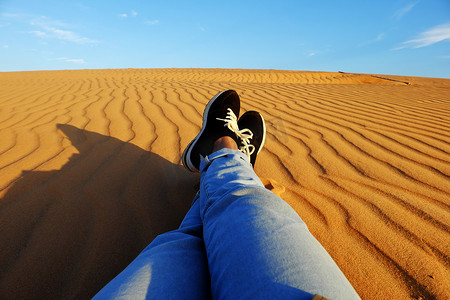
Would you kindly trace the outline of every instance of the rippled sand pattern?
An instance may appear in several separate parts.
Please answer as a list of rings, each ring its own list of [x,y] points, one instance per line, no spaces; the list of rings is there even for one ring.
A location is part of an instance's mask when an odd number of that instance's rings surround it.
[[[0,298],[78,299],[90,297],[120,271],[158,234],[178,227],[195,193],[199,177],[184,170],[180,162],[181,153],[200,128],[203,109],[208,100],[220,90],[233,88],[242,96],[242,110],[259,110],[266,118],[268,135],[265,149],[261,152],[256,165],[256,172],[298,212],[316,238],[323,244],[364,299],[450,299],[450,281],[450,223],[450,80],[337,73],[241,70],[163,69],[128,69],[0,73]]]

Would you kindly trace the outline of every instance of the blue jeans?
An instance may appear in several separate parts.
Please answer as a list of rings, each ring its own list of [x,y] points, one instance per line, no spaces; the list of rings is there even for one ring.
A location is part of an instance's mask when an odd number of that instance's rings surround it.
[[[265,188],[253,170],[247,156],[238,151],[230,149],[222,149],[205,158],[200,164],[201,176],[200,190],[184,220],[178,229],[158,236],[132,263],[97,294],[96,299],[239,299],[312,299],[315,293],[331,299],[359,299],[358,295],[341,271],[326,251],[312,235],[305,224],[294,210],[283,200]]]

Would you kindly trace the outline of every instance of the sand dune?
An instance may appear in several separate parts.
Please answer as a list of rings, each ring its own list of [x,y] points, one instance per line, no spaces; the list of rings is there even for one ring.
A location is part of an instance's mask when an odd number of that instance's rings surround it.
[[[182,151],[199,129],[204,106],[217,91],[231,88],[237,90],[242,100],[242,111],[259,109],[266,119],[268,134],[266,146],[258,159],[256,170],[267,186],[280,194],[299,214],[342,269],[363,299],[450,299],[450,273],[450,80],[442,79],[339,73],[262,70],[168,69],[128,69],[0,73],[0,299],[30,299],[37,298],[81,299],[91,296],[119,272],[158,234],[178,227],[195,193],[199,177],[184,170],[180,161]]]

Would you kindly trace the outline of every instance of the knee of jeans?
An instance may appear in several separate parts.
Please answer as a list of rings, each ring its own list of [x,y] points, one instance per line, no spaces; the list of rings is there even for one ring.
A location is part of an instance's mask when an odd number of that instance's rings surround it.
[[[219,158],[226,157],[230,156],[229,155],[229,153],[221,153],[217,155],[211,155],[204,156],[206,157],[201,156],[200,165],[200,172],[203,172],[207,170],[213,161]],[[212,158],[210,157],[212,156]]]

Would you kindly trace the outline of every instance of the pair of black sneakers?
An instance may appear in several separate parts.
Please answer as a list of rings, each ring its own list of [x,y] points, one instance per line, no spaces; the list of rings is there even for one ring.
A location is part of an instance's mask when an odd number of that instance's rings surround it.
[[[231,137],[236,143],[240,151],[248,156],[253,167],[256,161],[256,157],[263,147],[265,140],[265,124],[262,116],[259,112],[253,111],[247,111],[238,119],[240,108],[240,100],[238,94],[233,90],[226,90],[219,93],[211,99],[205,108],[203,115],[203,124],[200,132],[189,144],[184,151],[182,157],[183,165],[189,170],[193,172],[199,172],[200,162],[201,158],[212,153],[213,147],[216,140],[222,137],[227,136]]]

